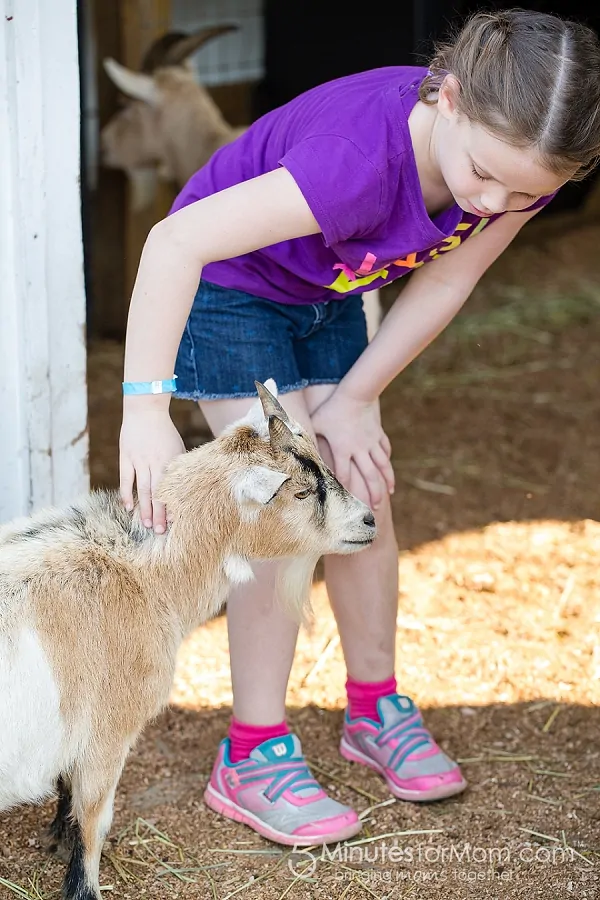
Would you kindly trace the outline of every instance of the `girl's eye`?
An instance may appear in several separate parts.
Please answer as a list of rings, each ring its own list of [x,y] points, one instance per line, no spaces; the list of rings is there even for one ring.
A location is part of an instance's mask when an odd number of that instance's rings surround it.
[[[490,179],[480,174],[477,170],[473,164],[471,166],[472,174],[480,181],[484,182]],[[533,195],[522,193],[521,192],[521,196],[527,200],[533,202],[539,199],[539,195]]]
[[[305,489],[295,493],[295,498],[301,500],[308,498],[312,493],[312,489]]]

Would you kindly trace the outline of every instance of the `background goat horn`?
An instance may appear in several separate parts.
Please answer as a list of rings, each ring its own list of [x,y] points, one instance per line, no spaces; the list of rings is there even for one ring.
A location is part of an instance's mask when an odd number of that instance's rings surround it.
[[[190,35],[179,32],[168,32],[152,43],[144,56],[142,63],[142,71],[150,75],[158,68],[165,66],[181,65],[187,58],[206,43],[216,37],[237,30],[239,26],[231,24],[226,24],[208,28],[204,28]]]

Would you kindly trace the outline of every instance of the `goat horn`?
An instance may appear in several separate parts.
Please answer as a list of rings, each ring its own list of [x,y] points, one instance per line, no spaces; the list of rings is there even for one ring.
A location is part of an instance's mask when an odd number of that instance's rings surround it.
[[[269,441],[272,450],[275,454],[287,447],[289,447],[290,441],[293,437],[293,433],[287,422],[278,415],[271,414],[268,419]]]
[[[179,66],[199,48],[212,39],[223,34],[229,33],[238,29],[238,25],[228,24],[203,29],[190,35],[178,32],[170,32],[153,42],[144,56],[142,63],[142,71],[151,75],[156,69],[167,66]]]
[[[262,383],[255,381],[255,385],[259,396],[265,417],[268,421],[270,417],[275,417],[281,420],[287,424],[289,420],[287,413],[276,398]]]
[[[156,101],[156,89],[153,80],[149,75],[135,72],[123,66],[112,58],[104,58],[103,63],[104,69],[111,80],[116,86],[120,90],[128,96],[138,100],[142,100],[151,104]]]

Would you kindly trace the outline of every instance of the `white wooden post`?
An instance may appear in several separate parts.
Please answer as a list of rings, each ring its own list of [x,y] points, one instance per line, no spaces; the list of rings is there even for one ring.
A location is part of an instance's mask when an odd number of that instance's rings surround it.
[[[85,306],[80,195],[80,111],[76,0],[0,0],[0,522],[46,505],[64,503],[88,489]]]

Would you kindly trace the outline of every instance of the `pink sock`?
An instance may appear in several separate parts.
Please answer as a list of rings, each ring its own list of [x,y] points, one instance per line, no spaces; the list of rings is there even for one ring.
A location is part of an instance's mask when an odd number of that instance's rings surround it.
[[[381,722],[377,708],[377,701],[382,697],[396,693],[397,687],[396,679],[394,674],[387,679],[379,682],[361,682],[347,676],[346,688],[349,706],[349,717],[353,719],[360,717],[366,717],[377,722]]]
[[[230,748],[229,755],[232,762],[236,763],[248,758],[251,751],[265,741],[277,737],[282,737],[289,734],[289,729],[285,721],[278,724],[265,726],[248,724],[240,721],[232,717],[229,732]]]

